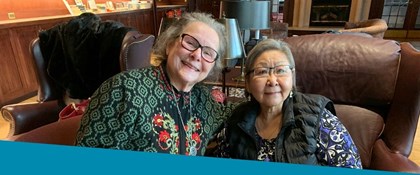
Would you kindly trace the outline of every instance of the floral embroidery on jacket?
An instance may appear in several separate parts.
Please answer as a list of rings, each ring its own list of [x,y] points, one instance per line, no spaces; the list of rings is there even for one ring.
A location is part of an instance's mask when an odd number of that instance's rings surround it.
[[[158,140],[157,142],[162,150],[169,150],[170,153],[177,154],[179,153],[179,142],[180,142],[179,138],[180,133],[179,128],[175,121],[168,113],[162,112],[163,113],[155,114],[153,121],[153,132],[158,135]],[[201,137],[203,136],[201,128],[201,123],[200,119],[196,118],[192,118],[186,122],[186,126],[184,126],[187,135],[185,143],[185,149],[186,155],[189,155],[189,148],[192,146],[199,150],[202,146],[202,141]]]

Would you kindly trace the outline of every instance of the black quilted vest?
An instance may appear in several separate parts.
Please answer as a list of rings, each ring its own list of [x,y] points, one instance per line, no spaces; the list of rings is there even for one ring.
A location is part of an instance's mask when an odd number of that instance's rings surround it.
[[[276,153],[275,162],[282,162],[302,164],[313,164],[311,165],[321,164],[319,163],[315,154],[316,148],[316,141],[319,134],[319,122],[323,109],[326,108],[335,114],[335,110],[331,101],[323,96],[298,93],[295,93],[292,99],[286,100],[283,109],[283,125],[281,131],[278,136],[276,142]],[[257,140],[255,136],[255,120],[260,108],[258,103],[254,101],[250,101],[242,104],[236,108],[232,115],[229,119],[227,123],[229,127],[226,131],[227,142],[230,144],[230,156],[233,158],[255,160],[257,159]]]

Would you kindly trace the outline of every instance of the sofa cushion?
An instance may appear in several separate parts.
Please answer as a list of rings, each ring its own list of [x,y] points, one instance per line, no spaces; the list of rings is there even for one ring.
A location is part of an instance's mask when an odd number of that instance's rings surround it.
[[[381,106],[390,104],[394,94],[395,86],[398,73],[398,69],[400,58],[400,46],[394,41],[350,35],[324,34],[318,34],[316,35],[306,35],[302,36],[285,38],[284,41],[290,45],[296,64],[296,84],[301,92],[319,94],[326,96],[336,103],[351,104],[356,104],[359,106]]]
[[[13,137],[8,140],[24,142],[45,143],[51,144],[68,145],[75,145],[76,135],[79,128],[80,122],[82,115],[78,116],[72,117],[67,119],[51,123],[43,126],[22,134]]]
[[[363,167],[369,167],[371,159],[372,153],[372,149],[375,142],[378,138],[382,132],[384,127],[384,122],[382,117],[378,114],[372,111],[362,108],[354,106],[348,105],[337,105],[336,103],[335,107],[337,116],[344,125],[349,132],[358,149],[359,153],[361,157]]]

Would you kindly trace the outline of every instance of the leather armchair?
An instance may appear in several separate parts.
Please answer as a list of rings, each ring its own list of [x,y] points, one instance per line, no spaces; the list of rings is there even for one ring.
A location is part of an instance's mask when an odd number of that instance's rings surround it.
[[[47,73],[47,64],[44,60],[40,47],[38,37],[31,42],[30,51],[33,57],[36,69],[39,86],[38,91],[38,98],[37,102],[24,104],[13,104],[4,106],[0,109],[5,121],[6,119],[10,124],[10,131],[8,134],[8,140],[14,140],[14,136],[19,135],[51,123],[60,123],[57,125],[65,125],[64,122],[57,122],[59,112],[65,107],[59,103],[63,98],[63,89],[60,89]],[[122,41],[120,54],[118,59],[120,64],[121,71],[150,66],[150,54],[155,38],[153,35],[143,34],[137,31],[133,30],[126,33],[126,34]],[[71,143],[71,141],[61,138],[63,137],[68,138],[64,135],[59,135],[60,131],[71,133],[71,130],[50,130],[46,133],[54,134],[63,141],[62,143]],[[77,124],[78,120],[72,123]],[[40,141],[47,138],[40,138]],[[73,128],[73,130],[77,130],[77,128]],[[46,143],[50,141],[45,140]]]
[[[346,22],[345,27],[344,25],[344,30],[341,30],[341,32],[351,32],[366,33],[372,35],[372,37],[379,38],[383,38],[386,31],[388,27],[386,21],[382,19],[368,19],[370,20],[366,20],[357,22]]]
[[[408,159],[411,152],[420,112],[420,52],[407,42],[399,43],[395,41],[354,35],[332,34],[318,34],[287,38],[283,39],[290,45],[296,62],[296,76],[297,86],[300,91],[307,93],[321,94],[331,99],[335,104],[337,115],[349,131],[360,153],[363,167],[369,169],[420,173],[420,167]]]

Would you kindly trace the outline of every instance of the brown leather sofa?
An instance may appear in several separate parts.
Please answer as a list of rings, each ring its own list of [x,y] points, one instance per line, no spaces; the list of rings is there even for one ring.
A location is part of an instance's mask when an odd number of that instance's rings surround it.
[[[420,52],[416,50],[408,43],[399,44],[394,41],[352,35],[319,34],[286,38],[285,41],[290,45],[296,61],[297,84],[301,92],[321,94],[326,96],[333,100],[335,104],[337,115],[347,128],[352,136],[361,156],[363,167],[369,169],[420,173],[420,167],[408,159],[412,148],[420,111]],[[42,126],[27,133],[10,138],[12,140],[29,142],[50,143],[68,145],[73,145],[80,120],[80,116]]]
[[[394,41],[346,34],[319,34],[285,38],[285,40],[290,46],[296,62],[297,87],[301,92],[321,94],[331,99],[335,104],[337,115],[349,131],[358,149],[361,156],[363,167],[369,169],[409,172],[420,172],[420,167],[407,158],[411,152],[420,112],[420,52],[407,43],[398,43]]]
[[[57,123],[59,112],[65,107],[58,102],[63,100],[63,90],[57,86],[48,74],[46,68],[47,64],[44,60],[41,52],[38,38],[33,40],[30,47],[30,51],[33,56],[36,69],[39,86],[37,95],[38,101],[33,103],[21,104],[12,104],[1,107],[1,110],[4,120],[10,123],[10,130],[8,134],[8,139],[13,140],[16,135],[20,135],[27,132],[51,123]],[[154,42],[154,36],[149,34],[142,34],[136,30],[127,32],[122,41],[119,59],[121,71],[150,66],[150,52]],[[51,130],[47,133],[55,133],[60,140],[65,140],[64,135],[59,135],[61,131],[72,133],[70,131],[58,129],[56,130]],[[45,140],[44,143],[48,143],[50,142]],[[57,125],[64,125],[61,123]]]

